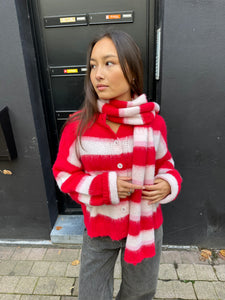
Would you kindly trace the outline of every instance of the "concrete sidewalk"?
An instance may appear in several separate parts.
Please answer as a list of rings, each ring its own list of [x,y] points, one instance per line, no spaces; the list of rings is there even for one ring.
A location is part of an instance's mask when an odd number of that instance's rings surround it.
[[[0,300],[78,300],[78,278],[79,274],[81,246],[48,246],[42,247],[32,246],[0,246]],[[164,249],[162,254],[157,292],[156,297],[157,300],[179,299],[218,300],[225,300],[225,261],[220,258],[215,258],[210,264],[208,260],[204,262],[200,260],[200,253],[197,249],[193,250],[168,250]],[[121,277],[120,265],[118,260],[115,267],[114,294],[116,294],[119,288]]]

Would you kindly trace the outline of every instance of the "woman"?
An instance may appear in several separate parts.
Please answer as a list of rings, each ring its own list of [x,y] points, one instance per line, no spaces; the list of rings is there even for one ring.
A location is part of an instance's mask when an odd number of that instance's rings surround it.
[[[69,119],[63,131],[59,147],[59,151],[53,170],[58,186],[64,193],[68,193],[74,200],[81,204],[86,229],[84,233],[82,251],[79,292],[79,300],[111,300],[113,296],[113,271],[120,248],[121,250],[122,282],[116,300],[136,300],[153,299],[156,289],[162,240],[162,214],[160,205],[174,200],[180,191],[181,183],[181,177],[175,168],[171,155],[167,148],[166,129],[165,121],[158,115],[159,107],[157,103],[147,101],[146,97],[143,93],[143,76],[141,56],[139,49],[133,40],[128,34],[118,31],[108,32],[94,40],[90,45],[87,57],[87,64],[88,68],[85,85],[85,99],[83,109]]]

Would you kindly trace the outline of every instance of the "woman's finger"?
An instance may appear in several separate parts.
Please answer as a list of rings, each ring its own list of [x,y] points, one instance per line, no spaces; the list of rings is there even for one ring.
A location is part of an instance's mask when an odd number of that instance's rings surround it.
[[[151,191],[151,192],[143,190],[142,193],[142,195],[151,197],[152,196],[158,195],[160,193],[157,191]]]

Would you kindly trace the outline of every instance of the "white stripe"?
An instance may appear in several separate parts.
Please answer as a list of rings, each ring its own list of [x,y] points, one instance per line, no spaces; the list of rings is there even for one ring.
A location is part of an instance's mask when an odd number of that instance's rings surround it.
[[[95,177],[93,176],[92,176],[86,175],[88,176],[84,176],[80,181],[77,186],[75,190],[76,190],[76,192],[84,194],[89,194],[89,189],[92,182]]]
[[[102,112],[102,109],[105,103],[100,102],[102,101],[97,101],[97,105],[99,112]]]
[[[158,170],[158,174],[164,174],[172,170],[170,169],[172,168],[161,168]]]
[[[167,197],[160,201],[160,204],[165,204],[172,201],[176,198],[177,194],[178,194],[179,188],[177,181],[173,175],[169,174],[160,174],[155,177],[157,178],[161,178],[165,180],[170,184],[171,188],[171,195],[170,193]]]
[[[167,147],[166,143],[163,137],[162,136],[161,134],[160,139],[160,140],[158,148],[156,154],[156,160],[159,159],[163,158],[166,154],[168,150]]]
[[[61,172],[57,175],[56,180],[57,184],[59,188],[60,190],[62,185],[71,175],[71,174],[66,172]]]
[[[123,201],[116,205],[110,205],[92,206],[88,206],[86,207],[89,212],[91,217],[95,217],[98,215],[100,215],[108,217],[114,220],[121,219],[129,215],[129,201]]]
[[[79,168],[81,167],[81,163],[78,157],[77,156],[75,145],[76,141],[75,140],[71,146],[70,146],[69,150],[69,154],[67,158],[67,161],[71,164]]]
[[[175,165],[173,158],[172,158],[168,160],[174,167]]]
[[[142,200],[140,206],[140,203],[138,203],[130,202],[130,220],[135,222],[139,222],[141,217],[151,217],[157,210],[158,204],[154,205],[149,205],[147,200]]]
[[[80,147],[79,152],[80,150],[80,155],[118,155],[122,154],[131,153],[133,152],[133,137],[131,136],[129,137],[123,138],[115,140],[115,139],[94,138],[86,137],[82,137],[82,146],[84,147]]]
[[[135,127],[134,130],[134,135],[135,143],[143,142],[147,143],[148,129],[149,128],[143,127]]]
[[[97,105],[99,112],[103,112],[102,111],[103,106],[107,103],[109,103],[109,101],[107,100],[99,100],[101,99],[97,100]]]
[[[130,214],[129,219],[135,222],[140,222],[141,214],[141,204],[139,203],[135,203],[131,201],[130,204]]]
[[[78,194],[78,201],[82,202],[80,203],[89,204],[90,202],[90,200],[91,196],[89,195],[82,194]]]
[[[155,165],[149,165],[145,167],[145,175],[144,184],[149,185],[150,185],[154,183],[155,171]]]
[[[130,117],[126,118],[125,116],[124,120],[124,123],[130,125],[143,125],[144,123],[142,118],[141,115],[136,115],[136,116],[132,118]]]
[[[138,107],[131,107],[123,108],[119,109],[119,116],[123,118],[127,117],[131,117],[135,118],[137,116],[141,116],[140,113],[140,107],[136,106]]]
[[[153,136],[155,149],[157,151],[159,145],[160,139],[161,134],[160,131],[156,130],[158,131],[154,130],[153,132]]]
[[[154,141],[154,137],[153,132],[151,128],[140,128],[135,127],[134,135],[135,143],[134,141],[135,146],[139,147],[145,147],[149,148],[154,147],[155,149]]]
[[[132,182],[135,184],[143,185],[144,179],[144,174],[145,166],[139,166],[133,165],[132,172]]]
[[[149,229],[151,230],[145,230],[140,232],[138,236],[134,236],[128,235],[126,244],[126,248],[132,251],[136,251],[140,249],[142,245],[150,245],[154,244],[154,229]]]
[[[146,98],[145,94],[143,94],[141,95],[135,99],[131,101],[128,102],[128,107],[134,106],[138,106],[140,105],[148,102]]]
[[[117,183],[117,176],[116,172],[109,172],[109,179],[108,177],[109,183],[109,188],[111,203],[114,204],[118,204],[120,201],[119,196],[118,198]]]

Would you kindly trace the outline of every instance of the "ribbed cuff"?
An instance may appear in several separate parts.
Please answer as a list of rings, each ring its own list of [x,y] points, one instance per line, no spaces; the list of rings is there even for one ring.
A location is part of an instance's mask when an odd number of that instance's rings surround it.
[[[179,190],[178,182],[177,181],[173,175],[169,174],[160,174],[155,177],[156,178],[160,178],[165,180],[170,184],[171,188],[171,193],[166,197],[162,200],[161,199],[160,204],[164,204],[168,203],[172,201],[177,197]]]
[[[110,172],[108,173],[109,191],[109,196],[111,204],[118,204],[120,201],[119,196],[118,198],[117,183],[117,176],[116,172]]]

